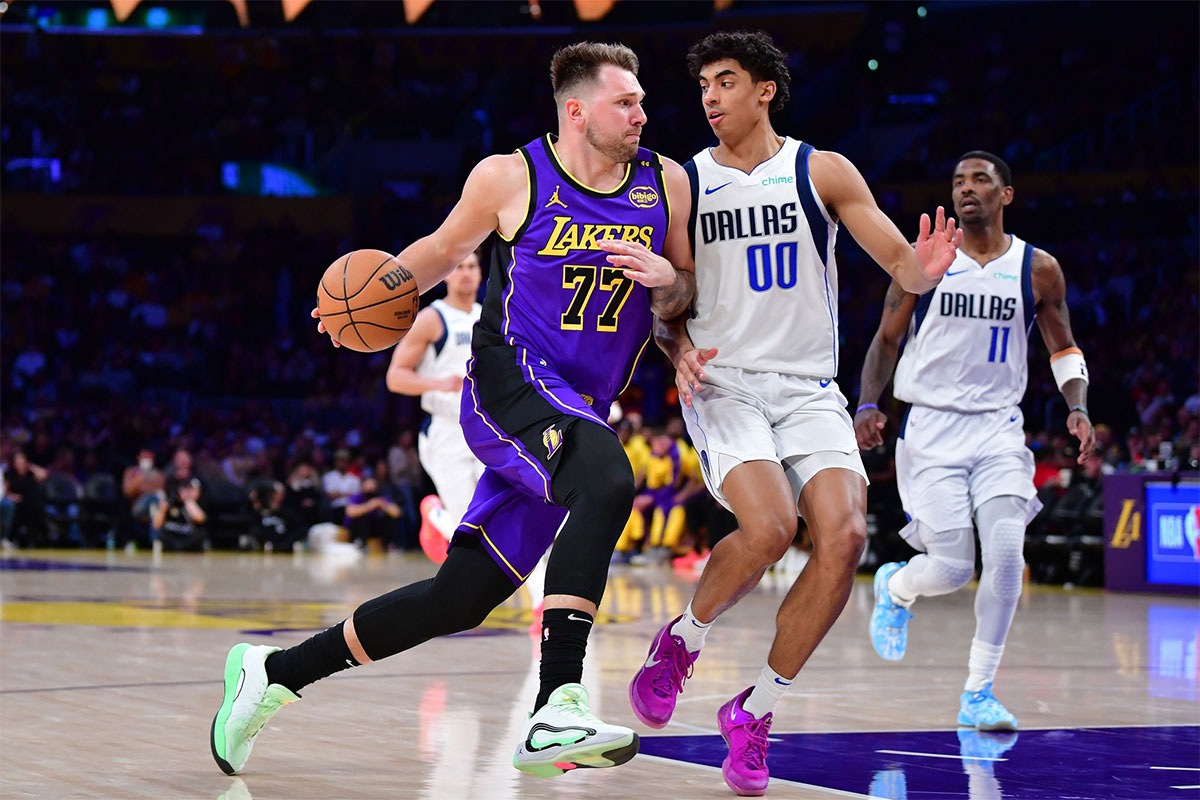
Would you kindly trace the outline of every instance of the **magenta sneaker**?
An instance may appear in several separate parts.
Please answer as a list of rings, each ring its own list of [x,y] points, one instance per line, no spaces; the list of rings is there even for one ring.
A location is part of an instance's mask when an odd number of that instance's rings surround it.
[[[766,758],[769,731],[773,716],[769,713],[759,720],[743,709],[742,705],[754,688],[750,687],[720,707],[718,714],[719,729],[730,750],[722,765],[723,776],[728,786],[737,794],[743,796],[759,796],[765,793],[769,779]]]
[[[692,675],[699,652],[688,653],[682,639],[670,633],[670,629],[682,617],[676,617],[658,632],[650,647],[647,659],[630,684],[629,692],[632,709],[639,720],[651,728],[660,729],[667,725],[675,708],[677,695],[682,692],[684,682]]]

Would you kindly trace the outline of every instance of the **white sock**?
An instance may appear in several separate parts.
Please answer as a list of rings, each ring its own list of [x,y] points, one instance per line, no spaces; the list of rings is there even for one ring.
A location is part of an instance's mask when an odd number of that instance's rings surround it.
[[[916,593],[909,590],[904,581],[906,571],[911,571],[907,564],[891,574],[885,586],[892,601],[899,606],[906,608],[910,607],[916,599]]]
[[[970,650],[969,659],[969,676],[964,685],[965,691],[972,692],[980,691],[989,683],[993,681],[1004,650],[1004,645],[993,645],[973,638]]]
[[[687,607],[681,618],[671,629],[671,633],[682,639],[689,653],[694,653],[700,651],[704,644],[707,633],[713,622],[703,623],[693,615],[691,601]]]
[[[778,701],[792,684],[793,680],[785,678],[777,673],[767,664],[763,668],[754,688],[743,705],[743,709],[759,720],[766,714],[773,711]]]

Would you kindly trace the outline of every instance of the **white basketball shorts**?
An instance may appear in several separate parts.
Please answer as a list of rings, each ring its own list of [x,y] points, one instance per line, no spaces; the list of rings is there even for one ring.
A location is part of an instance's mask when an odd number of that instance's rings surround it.
[[[782,464],[797,503],[805,484],[822,469],[839,468],[853,471],[867,480],[844,397],[834,381],[709,365],[705,369],[705,381],[693,394],[693,408],[684,410],[684,419],[694,446],[699,451],[705,482],[710,492],[725,508],[731,508],[720,490],[728,473],[739,464],[762,459]]]
[[[964,413],[914,406],[906,414],[897,443],[896,460],[899,494],[910,523],[900,534],[914,546],[923,549],[916,534],[918,522],[933,532],[972,527],[974,513],[986,500],[1007,495],[1027,500],[1027,524],[1041,508],[1033,483],[1035,465],[1032,452],[1026,447],[1022,412],[1016,406],[989,412]]]

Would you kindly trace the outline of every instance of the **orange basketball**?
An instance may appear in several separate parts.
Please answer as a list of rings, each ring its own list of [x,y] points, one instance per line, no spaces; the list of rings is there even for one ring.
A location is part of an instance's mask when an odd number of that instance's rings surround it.
[[[359,352],[375,352],[394,346],[410,329],[419,310],[419,293],[416,281],[411,272],[386,252],[363,248],[340,257],[327,268],[318,286],[317,297],[320,317],[327,331],[343,346]]]

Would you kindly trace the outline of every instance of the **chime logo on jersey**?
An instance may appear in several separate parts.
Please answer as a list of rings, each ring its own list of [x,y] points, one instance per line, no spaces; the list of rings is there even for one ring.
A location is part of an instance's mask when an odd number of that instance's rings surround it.
[[[552,458],[562,444],[563,438],[562,434],[556,427],[552,425],[545,430],[542,437],[543,443],[547,450],[547,458]]]
[[[656,190],[648,186],[638,186],[631,189],[628,195],[631,204],[639,208],[651,208],[657,205],[659,201],[659,196]]]
[[[700,214],[701,232],[703,243],[707,245],[717,240],[722,241],[772,235],[788,235],[797,231],[797,203],[790,202],[778,206],[770,204],[733,209],[722,209]]]
[[[550,234],[545,245],[536,254],[542,256],[564,256],[575,250],[600,250],[596,243],[600,240],[609,239],[638,242],[644,246],[652,249],[653,226],[649,225],[642,226],[601,223],[578,223],[570,216],[554,216],[554,230]]]

